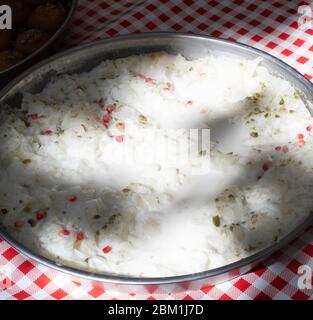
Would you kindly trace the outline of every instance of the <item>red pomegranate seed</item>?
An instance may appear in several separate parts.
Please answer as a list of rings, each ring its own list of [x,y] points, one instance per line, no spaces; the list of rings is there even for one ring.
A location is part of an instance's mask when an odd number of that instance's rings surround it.
[[[50,130],[44,130],[43,132],[42,130],[40,134],[43,135],[48,135],[52,134],[52,131]]]
[[[77,196],[73,195],[71,195],[67,197],[67,200],[70,202],[75,202],[77,200]]]
[[[76,239],[80,241],[84,240],[84,238],[85,238],[83,233],[82,232],[78,232],[76,236]]]
[[[140,78],[144,79],[145,83],[148,83],[155,84],[156,80],[151,77],[147,77],[142,75],[138,75],[140,76]]]
[[[124,141],[124,137],[122,136],[116,136],[115,139],[117,142],[122,143]]]
[[[288,146],[283,146],[282,150],[285,154],[286,153],[289,151]]]
[[[302,146],[305,145],[305,141],[303,140],[301,140],[297,143],[300,143],[298,144]]]
[[[107,105],[106,110],[109,114],[113,112],[114,111],[114,107],[110,105],[111,106],[108,106]]]
[[[35,114],[30,114],[29,117],[33,120],[37,120],[39,118],[37,113],[33,113]]]
[[[14,227],[17,228],[21,228],[23,226],[23,222],[21,221],[17,221],[14,223]]]
[[[124,130],[125,128],[125,123],[124,122],[121,122],[117,123],[117,128],[120,130]]]
[[[298,133],[300,134],[297,134],[296,138],[298,138],[300,140],[304,139],[304,135],[302,133]]]
[[[192,105],[193,103],[192,99],[191,101],[190,99],[188,102],[187,100],[187,105]]]
[[[277,151],[280,151],[281,150],[281,146],[279,146],[275,147],[276,152]]]
[[[103,253],[107,254],[108,253],[112,250],[112,247],[111,246],[107,246],[102,249]]]
[[[104,115],[103,117],[103,121],[102,119],[104,125],[107,125],[109,123],[110,119],[111,118],[107,115]]]
[[[41,220],[45,218],[46,214],[46,212],[42,210],[40,210],[36,212],[36,218],[37,220]]]
[[[62,236],[69,236],[70,235],[70,231],[66,229],[61,229],[63,230],[60,230],[59,234]]]
[[[306,129],[308,132],[312,131],[313,127],[313,125],[311,124],[307,126]]]
[[[264,171],[268,171],[272,165],[272,162],[267,162],[262,165],[262,170]]]

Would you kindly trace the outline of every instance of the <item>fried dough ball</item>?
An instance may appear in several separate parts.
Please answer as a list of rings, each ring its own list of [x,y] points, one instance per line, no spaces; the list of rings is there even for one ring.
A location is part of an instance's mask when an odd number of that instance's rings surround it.
[[[8,51],[4,51],[0,52],[0,71],[4,70],[16,64],[22,60],[23,60],[24,56],[22,53],[12,50],[6,50]]]
[[[14,46],[16,50],[25,54],[30,54],[40,48],[43,44],[47,42],[50,36],[46,33],[36,29],[30,29],[19,34],[16,39]]]
[[[13,34],[12,30],[8,30],[6,29],[4,30],[0,30],[0,51],[8,50],[11,46],[13,38]]]
[[[45,3],[47,4],[41,5],[34,10],[30,15],[28,20],[28,24],[29,28],[34,29],[38,29],[46,32],[52,34],[56,32],[61,25],[62,25],[66,18],[66,14],[64,8],[59,4]]]
[[[19,0],[0,0],[0,5],[7,5],[11,7],[12,11],[12,20],[13,28],[17,28],[23,26],[27,21],[28,15],[29,17],[30,10],[25,1]]]

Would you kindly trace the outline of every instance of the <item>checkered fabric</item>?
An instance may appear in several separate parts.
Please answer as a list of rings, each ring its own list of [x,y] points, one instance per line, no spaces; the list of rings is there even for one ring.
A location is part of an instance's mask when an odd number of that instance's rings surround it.
[[[236,0],[232,1],[176,0],[122,0],[116,1],[80,0],[66,42],[67,47],[118,35],[139,32],[163,31],[189,32],[224,38],[248,44],[272,54],[296,68],[310,80],[313,78],[313,33],[313,29],[303,30],[298,26],[297,7],[308,3],[297,1],[281,1]],[[180,285],[148,287],[139,287],[134,290],[115,290],[108,287],[102,288],[94,287],[90,284],[73,281],[66,276],[27,260],[0,238],[0,299],[313,299],[313,289],[299,290],[298,285],[298,267],[304,264],[309,265],[313,270],[313,227],[310,227],[297,239],[269,259],[265,265],[258,267],[255,271],[220,285],[204,287],[199,290],[192,290]]]

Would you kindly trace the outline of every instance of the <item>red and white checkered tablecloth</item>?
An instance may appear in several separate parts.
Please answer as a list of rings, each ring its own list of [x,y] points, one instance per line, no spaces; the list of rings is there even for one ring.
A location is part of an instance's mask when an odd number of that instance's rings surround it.
[[[266,1],[262,0],[207,1],[201,0],[117,0],[80,0],[76,13],[66,40],[66,46],[72,46],[108,37],[137,32],[162,31],[190,32],[230,39],[251,45],[278,57],[297,69],[310,80],[313,78],[313,29],[303,30],[298,26],[298,6],[310,3],[293,0]],[[73,282],[66,276],[27,260],[0,238],[0,299],[153,299],[313,299],[313,289],[299,290],[297,284],[299,277],[297,273],[299,265],[307,264],[313,269],[313,227],[309,227],[302,236],[274,255],[265,266],[258,267],[256,271],[219,285],[204,287],[199,290],[192,290],[179,285],[150,287],[139,287],[135,290],[122,292],[108,288],[98,288],[86,283]]]

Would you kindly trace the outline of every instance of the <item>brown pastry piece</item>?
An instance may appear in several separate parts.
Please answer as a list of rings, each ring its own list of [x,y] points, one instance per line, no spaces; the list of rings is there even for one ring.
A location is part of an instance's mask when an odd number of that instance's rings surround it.
[[[0,0],[0,5],[7,5],[11,7],[12,11],[12,20],[13,28],[17,28],[21,27],[26,24],[28,16],[30,12],[30,10],[27,4],[22,0]]]
[[[0,51],[2,51],[7,50],[11,48],[13,38],[13,34],[12,30],[8,30],[7,29],[3,30],[0,30]]]
[[[0,71],[2,71],[16,64],[22,60],[23,60],[24,56],[22,53],[12,50],[6,50],[8,51],[4,51],[0,52]]]
[[[66,14],[64,9],[61,4],[57,4],[48,3],[43,5],[38,6],[30,15],[28,20],[28,24],[29,28],[34,29],[38,29],[46,32],[51,34],[55,33],[58,29],[63,23],[66,18]]]
[[[15,50],[16,50],[25,54],[30,54],[38,49],[48,41],[49,37],[49,35],[45,32],[35,29],[31,29],[18,34],[14,46]]]

